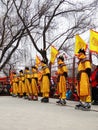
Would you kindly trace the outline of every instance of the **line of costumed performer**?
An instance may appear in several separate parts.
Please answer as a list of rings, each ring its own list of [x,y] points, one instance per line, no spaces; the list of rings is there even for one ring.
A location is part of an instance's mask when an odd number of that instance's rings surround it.
[[[78,68],[77,81],[78,81],[77,85],[77,89],[78,95],[80,99],[80,100],[79,104],[75,106],[76,109],[87,110],[89,110],[91,107],[91,103],[90,105],[91,101],[91,94],[90,81],[91,69],[91,65],[90,61],[86,56],[85,51],[84,49],[80,49],[78,53],[79,54],[78,57],[79,61],[78,64]]]
[[[64,57],[63,56],[59,56],[57,59],[58,65],[58,71],[57,69],[58,79],[57,90],[60,96],[58,101],[56,103],[64,105],[66,104],[66,99],[65,101],[66,97],[66,82],[68,74],[67,75],[68,71],[68,70],[64,62]]]
[[[48,103],[49,101],[50,85],[50,72],[49,68],[46,63],[47,62],[43,60],[41,61],[42,71],[41,69],[42,73],[41,86],[41,91],[43,98],[42,97],[41,102],[43,102]]]

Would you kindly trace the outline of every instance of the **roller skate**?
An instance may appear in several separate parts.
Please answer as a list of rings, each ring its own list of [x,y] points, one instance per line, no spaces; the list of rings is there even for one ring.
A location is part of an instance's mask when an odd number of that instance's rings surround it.
[[[82,110],[84,106],[81,102],[79,104],[75,106],[75,109],[80,110]]]
[[[63,105],[62,106],[66,105],[66,103],[65,99],[61,99],[63,100],[59,99],[56,103],[59,105]]]
[[[57,104],[61,104],[61,99],[58,99],[60,100],[56,101]]]
[[[89,103],[85,103],[83,106],[82,110],[85,111],[90,111],[91,109],[91,105]]]
[[[66,105],[66,103],[65,99],[62,99],[61,101],[61,105],[64,106]]]

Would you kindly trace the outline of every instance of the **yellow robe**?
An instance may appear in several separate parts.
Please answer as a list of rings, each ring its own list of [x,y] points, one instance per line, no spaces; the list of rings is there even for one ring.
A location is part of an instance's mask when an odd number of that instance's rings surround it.
[[[81,86],[79,86],[80,90],[79,89],[80,93],[80,96],[85,96],[89,94],[89,86],[90,86],[89,82],[89,78],[86,72],[84,71],[88,68],[92,68],[90,66],[90,62],[87,60],[84,61],[79,63],[78,67],[78,71],[81,73],[79,85]]]
[[[19,94],[22,95],[23,95],[23,94],[25,91],[25,86],[24,82],[25,78],[23,74],[24,73],[20,73],[19,78]]]
[[[18,79],[17,75],[15,75],[13,76],[12,85],[12,94],[13,94],[17,95],[18,93]]]
[[[58,72],[57,70],[58,76],[59,80],[58,78],[59,81],[58,82],[57,88],[59,95],[60,93],[60,98],[65,99],[66,97],[66,79],[64,75],[63,74],[64,72],[68,73],[68,70],[65,64],[63,63],[65,62],[61,62],[58,67]]]
[[[42,75],[41,88],[41,92],[44,93],[49,93],[50,91],[50,81],[47,75],[45,74],[50,74],[50,71],[47,65],[44,65],[42,68]]]
[[[84,71],[88,68],[91,69],[91,65],[89,60],[87,58],[86,60],[86,56],[84,59],[79,62],[78,67],[78,73],[80,73],[80,79],[78,83],[77,90],[78,88],[78,95],[80,96],[80,100],[83,101],[90,102],[91,101],[90,90],[90,85],[89,78],[86,72]]]
[[[31,76],[29,71],[27,69],[25,72],[25,91],[27,95],[28,95],[32,94],[31,85]]]
[[[32,72],[31,77],[31,82],[32,94],[36,96],[38,96],[38,88],[36,79],[38,79],[38,77],[37,70],[36,72]]]

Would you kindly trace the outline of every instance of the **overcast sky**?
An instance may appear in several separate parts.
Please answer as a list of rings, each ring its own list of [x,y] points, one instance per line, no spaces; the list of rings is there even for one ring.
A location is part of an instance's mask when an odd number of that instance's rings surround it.
[[[36,54],[41,57],[39,53],[36,51],[32,45],[32,44],[29,40],[29,47],[28,47],[30,51],[31,52],[33,53],[30,54],[30,58],[33,59],[35,58]],[[65,24],[65,20],[61,19],[59,20],[61,21],[58,26],[59,27],[61,32],[64,30],[64,27],[65,25],[68,26]],[[83,39],[84,40],[87,42],[89,38],[89,29],[87,32],[81,35],[81,36]],[[74,3],[77,2],[75,3],[80,2],[87,3],[92,1],[94,0],[70,0],[68,1],[73,1]],[[0,11],[2,14],[3,9],[1,5],[0,6]],[[50,50],[50,48],[47,53],[48,53],[48,60],[50,56],[50,54],[49,56]],[[95,63],[95,61],[98,62],[98,59],[93,58]],[[56,46],[57,48],[58,46],[57,45],[59,45],[57,42]],[[30,64],[28,62],[27,61],[26,65]],[[41,44],[39,44],[39,45],[41,49]],[[97,28],[96,31],[98,31]],[[94,18],[93,20],[95,20]],[[62,25],[63,25],[64,25],[63,27]],[[36,1],[37,0],[35,0],[35,1]],[[43,1],[44,0],[42,0],[42,1]],[[95,17],[96,17],[96,16],[95,15]],[[29,60],[28,59],[28,61],[29,61]]]

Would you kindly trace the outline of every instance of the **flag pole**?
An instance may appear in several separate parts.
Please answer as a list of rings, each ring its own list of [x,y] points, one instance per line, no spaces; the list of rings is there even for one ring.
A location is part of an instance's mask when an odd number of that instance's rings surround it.
[[[89,59],[92,65],[92,54],[89,49]]]

